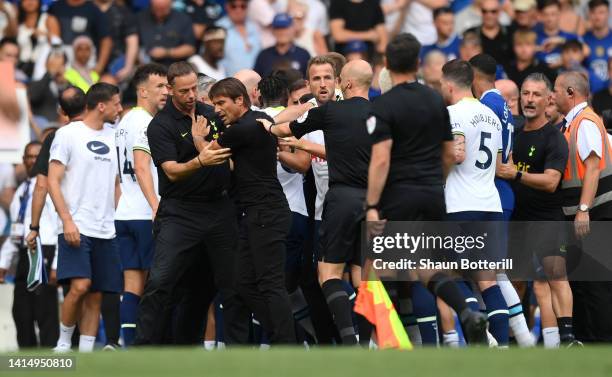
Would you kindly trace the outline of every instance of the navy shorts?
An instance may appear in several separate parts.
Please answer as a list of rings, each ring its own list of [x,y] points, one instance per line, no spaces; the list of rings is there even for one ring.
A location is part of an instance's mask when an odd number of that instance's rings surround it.
[[[151,220],[119,220],[115,222],[118,244],[123,270],[149,270],[152,262],[154,246],[153,237],[153,224]]]
[[[90,291],[99,292],[103,292],[120,293],[123,289],[123,277],[121,267],[121,262],[117,245],[116,239],[102,239],[80,235],[80,245],[77,249],[68,245],[64,238],[63,234],[58,235],[58,256],[57,277],[59,284],[68,283],[71,278],[86,278],[91,280],[91,284]]]
[[[445,220],[459,223],[459,231],[460,235],[469,236],[481,236],[486,234],[485,248],[477,252],[468,253],[462,256],[459,254],[456,256],[466,257],[471,260],[477,260],[482,259],[491,262],[501,261],[507,257],[507,232],[508,234],[507,224],[504,220],[504,214],[500,212],[470,211],[463,211],[465,212],[448,213]]]

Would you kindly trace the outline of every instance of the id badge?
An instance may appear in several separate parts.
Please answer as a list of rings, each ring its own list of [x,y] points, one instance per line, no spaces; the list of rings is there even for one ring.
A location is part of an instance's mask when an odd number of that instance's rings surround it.
[[[17,222],[11,224],[11,229],[10,236],[13,243],[20,245],[23,241],[24,237],[25,227],[23,223],[17,223]]]

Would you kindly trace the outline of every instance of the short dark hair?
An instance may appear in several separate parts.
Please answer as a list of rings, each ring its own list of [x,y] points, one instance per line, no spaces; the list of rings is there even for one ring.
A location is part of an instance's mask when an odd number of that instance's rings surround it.
[[[561,52],[570,51],[582,51],[582,43],[579,41],[574,39],[570,39],[565,42],[561,47]]]
[[[180,61],[174,63],[169,66],[167,74],[168,82],[171,85],[173,85],[176,77],[186,76],[193,73],[197,75],[197,72],[193,65],[185,61]]]
[[[227,97],[235,101],[239,97],[243,97],[243,102],[245,107],[250,108],[251,104],[250,99],[248,95],[247,90],[243,83],[239,80],[233,77],[229,77],[221,80],[215,83],[212,87],[209,92],[209,97],[212,101],[214,97],[223,96]]]
[[[347,62],[346,57],[343,55],[337,52],[332,51],[324,55],[325,56],[333,61],[333,65],[335,72],[335,77],[340,77],[340,74],[344,66]]]
[[[72,119],[81,114],[85,111],[86,105],[86,96],[83,90],[77,87],[73,86],[69,86],[61,92],[58,101],[61,109],[65,115]]]
[[[470,88],[472,84],[474,74],[471,66],[469,62],[459,59],[455,59],[448,62],[444,65],[442,69],[443,77],[448,80],[454,83],[463,88]]]
[[[284,104],[287,100],[288,92],[288,86],[286,82],[280,76],[276,75],[270,75],[263,78],[258,84],[258,89],[261,95],[262,103],[267,104],[273,101],[279,101]]]
[[[306,80],[302,79],[299,79],[291,84],[289,87],[289,93],[291,93],[293,92],[307,87],[307,83]]]
[[[19,48],[19,44],[16,38],[12,37],[2,37],[4,38],[0,39],[0,49],[4,47],[4,46],[8,44],[12,44],[18,46]]]
[[[86,94],[86,98],[87,110],[91,110],[95,109],[98,104],[101,103],[110,101],[114,95],[116,95],[120,93],[118,86],[106,83],[100,82],[91,86]]]
[[[136,70],[132,79],[132,83],[134,87],[138,87],[148,80],[150,76],[154,75],[163,77],[167,76],[168,72],[167,68],[163,65],[156,63],[150,63],[141,66]]]
[[[445,14],[454,14],[454,13],[450,7],[444,6],[445,7],[441,7],[434,9],[433,13],[433,17],[434,21],[438,16]]]
[[[35,146],[42,146],[42,144],[41,142],[37,140],[33,140],[26,144],[24,148],[24,155],[30,147]]]
[[[538,72],[537,72],[529,74],[525,79],[524,78],[523,84],[528,81],[539,82],[540,82],[544,83],[546,87],[549,91],[553,91],[553,86],[551,82],[548,78],[547,76],[542,73]]]
[[[588,3],[588,7],[591,11],[600,6],[606,6],[608,9],[609,7],[609,1],[607,0],[590,0]]]
[[[485,75],[488,76],[489,80],[494,82],[497,69],[497,63],[495,59],[490,55],[483,53],[476,55],[469,60],[470,65],[476,70]]]
[[[559,0],[538,0],[537,3],[537,9],[540,11],[550,6],[555,6],[560,9],[561,7]]]
[[[393,38],[387,45],[386,50],[387,68],[392,72],[402,73],[411,72],[415,72],[418,68],[418,64],[421,45],[414,35],[407,33],[402,33]]]

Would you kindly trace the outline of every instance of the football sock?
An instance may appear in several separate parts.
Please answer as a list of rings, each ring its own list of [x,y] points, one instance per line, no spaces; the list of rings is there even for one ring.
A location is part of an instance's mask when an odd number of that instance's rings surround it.
[[[438,346],[437,315],[437,308],[434,296],[419,282],[414,282],[412,286],[412,291],[413,313],[416,319],[423,345],[432,346]]]
[[[357,344],[357,340],[353,324],[352,317],[351,308],[348,295],[344,288],[342,280],[338,279],[331,279],[326,281],[322,285],[322,289],[340,336],[344,345],[353,345]]]
[[[507,347],[509,339],[509,331],[508,308],[498,285],[495,285],[482,291],[482,295],[487,311],[490,332],[496,340],[500,347]]]
[[[130,292],[124,292],[122,298],[120,307],[121,327],[124,346],[128,347],[133,344],[136,331],[136,324],[138,307],[140,300],[140,296],[137,295]]]

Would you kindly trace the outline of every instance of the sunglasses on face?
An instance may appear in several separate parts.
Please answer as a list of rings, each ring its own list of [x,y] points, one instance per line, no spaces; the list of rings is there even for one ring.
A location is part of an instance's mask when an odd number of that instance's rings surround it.
[[[493,14],[497,14],[499,11],[499,9],[483,9],[481,10],[483,14],[489,14],[487,13]]]

